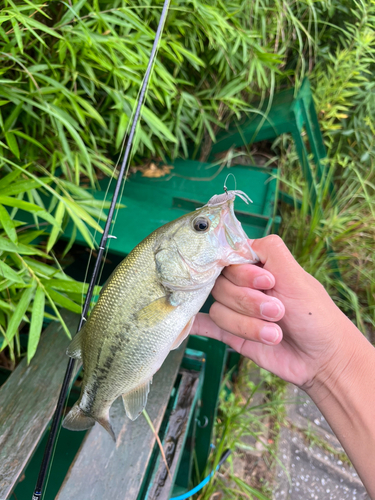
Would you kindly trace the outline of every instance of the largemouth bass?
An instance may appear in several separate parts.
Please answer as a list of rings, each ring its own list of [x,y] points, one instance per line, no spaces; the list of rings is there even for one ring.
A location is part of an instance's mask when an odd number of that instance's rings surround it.
[[[242,191],[229,191],[221,195],[214,195],[205,206],[157,229],[144,240],[120,263],[101,290],[99,298],[86,323],[70,344],[67,355],[82,360],[84,371],[80,397],[63,421],[63,427],[73,430],[86,430],[98,422],[116,439],[109,420],[109,410],[112,404],[121,395],[126,413],[130,419],[135,420],[145,407],[153,376],[160,367],[170,351],[177,348],[188,335],[196,315],[206,300],[217,278],[224,267],[232,264],[253,263],[258,261],[242,228],[234,213],[234,198],[239,196],[246,201],[247,196]]]

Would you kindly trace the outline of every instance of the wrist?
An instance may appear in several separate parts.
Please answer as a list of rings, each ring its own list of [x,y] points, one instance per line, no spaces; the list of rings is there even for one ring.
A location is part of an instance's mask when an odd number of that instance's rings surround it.
[[[351,385],[355,385],[362,375],[362,369],[368,350],[368,341],[353,323],[342,313],[336,324],[335,330],[332,334],[335,340],[334,346],[327,350],[326,358],[322,355],[315,375],[309,385],[303,388],[308,395],[314,400],[317,405],[326,398],[336,394],[339,398],[341,392],[347,392]]]
[[[306,391],[317,405],[339,440],[367,489],[371,498],[375,498],[375,479],[373,467],[375,459],[375,431],[374,427],[375,415],[375,379],[374,375],[375,359],[375,349],[355,326],[351,324],[345,327],[344,341],[336,359],[329,362],[322,372],[317,375],[314,382]]]

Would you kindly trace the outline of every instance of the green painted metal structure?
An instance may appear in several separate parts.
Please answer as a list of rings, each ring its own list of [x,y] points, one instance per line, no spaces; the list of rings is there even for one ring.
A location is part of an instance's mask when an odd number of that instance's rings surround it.
[[[118,210],[113,235],[117,238],[111,240],[109,247],[111,253],[125,256],[141,241],[157,228],[207,203],[211,196],[222,193],[225,180],[229,172],[235,176],[237,188],[246,192],[254,202],[248,206],[241,200],[237,198],[235,206],[237,215],[249,237],[257,238],[269,233],[274,225],[278,226],[280,218],[273,215],[277,185],[275,177],[278,170],[265,169],[251,166],[235,166],[229,169],[224,169],[217,165],[188,160],[178,160],[173,163],[174,168],[169,176],[158,178],[143,177],[139,171],[127,180],[121,202],[125,207]],[[101,191],[93,191],[95,199],[104,199],[108,185],[108,179],[100,182]],[[64,234],[64,238],[70,238],[73,225],[68,225]],[[229,189],[234,189],[233,177],[229,177],[227,183]],[[83,236],[78,234],[76,242],[86,246]],[[109,188],[107,199],[110,199],[114,183]],[[100,238],[98,234],[96,238],[98,244]]]
[[[210,161],[214,160],[216,154],[230,149],[248,145],[264,140],[272,140],[285,133],[290,133],[295,144],[304,176],[311,186],[314,176],[309,157],[309,153],[303,135],[306,134],[316,169],[316,181],[321,178],[323,171],[323,161],[326,156],[326,151],[320,129],[309,80],[305,78],[297,92],[293,87],[275,95],[271,102],[266,101],[260,109],[252,117],[231,125],[228,131],[222,133],[218,138],[211,151]],[[255,103],[253,108],[258,109]]]

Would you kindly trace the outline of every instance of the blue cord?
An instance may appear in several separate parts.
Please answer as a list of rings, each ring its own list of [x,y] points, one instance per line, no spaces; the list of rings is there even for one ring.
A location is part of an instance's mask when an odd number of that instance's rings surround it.
[[[219,467],[219,465],[218,465],[215,470],[210,473],[205,479],[194,488],[188,492],[181,495],[177,497],[172,497],[171,500],[184,500],[189,498],[199,491],[207,484],[214,474]]]
[[[210,473],[204,480],[191,490],[188,492],[176,497],[173,497],[169,500],[185,500],[189,498],[202,489],[210,480],[214,475],[215,473],[226,459],[228,458],[231,452],[230,450],[226,450],[221,459],[215,470]]]

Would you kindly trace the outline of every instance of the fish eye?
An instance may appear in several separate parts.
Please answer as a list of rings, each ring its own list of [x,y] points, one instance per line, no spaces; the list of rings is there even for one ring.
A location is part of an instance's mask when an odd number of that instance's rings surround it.
[[[211,222],[207,219],[203,217],[197,217],[193,222],[193,227],[195,231],[200,232],[205,232],[209,229],[210,223]]]

